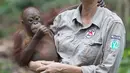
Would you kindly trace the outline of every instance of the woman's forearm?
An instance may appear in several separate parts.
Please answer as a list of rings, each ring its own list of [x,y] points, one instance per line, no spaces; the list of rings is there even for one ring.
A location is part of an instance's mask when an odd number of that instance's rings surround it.
[[[62,73],[82,73],[81,68],[81,67],[69,65],[64,65],[64,67],[58,70],[61,70]]]
[[[63,64],[51,61],[33,61],[35,62],[30,62],[29,66],[30,65],[29,67],[32,68],[35,70],[37,71],[38,72],[43,72],[47,73],[45,72],[54,73],[82,73],[81,68],[81,67],[71,65]],[[34,66],[40,65],[38,64],[42,64],[42,66],[36,68],[36,66],[35,68],[35,69],[34,68]]]

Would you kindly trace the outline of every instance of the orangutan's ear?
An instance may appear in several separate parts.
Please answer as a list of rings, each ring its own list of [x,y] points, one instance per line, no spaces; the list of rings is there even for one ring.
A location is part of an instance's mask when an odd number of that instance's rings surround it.
[[[22,24],[24,24],[24,21],[22,20],[19,22]]]

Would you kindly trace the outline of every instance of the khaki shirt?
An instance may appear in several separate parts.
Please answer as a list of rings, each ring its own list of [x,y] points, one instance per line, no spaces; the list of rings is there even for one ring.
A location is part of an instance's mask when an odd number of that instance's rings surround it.
[[[98,7],[96,12],[92,19],[92,20],[91,24],[83,24],[81,20],[80,13],[81,7],[80,5],[77,9],[69,10],[62,13],[58,15],[55,19],[54,23],[51,27],[51,29],[54,33],[54,37],[57,50],[58,53],[62,59],[61,58],[61,63],[73,65],[82,67],[82,72],[85,73],[116,73],[122,58],[123,53],[125,45],[125,30],[124,25],[122,21],[117,15],[106,8],[102,7]]]

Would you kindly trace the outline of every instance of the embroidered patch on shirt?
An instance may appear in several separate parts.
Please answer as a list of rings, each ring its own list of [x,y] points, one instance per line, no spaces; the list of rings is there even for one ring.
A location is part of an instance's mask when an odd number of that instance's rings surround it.
[[[120,40],[122,38],[120,36],[115,35],[111,36],[112,39],[116,39]]]
[[[86,37],[89,38],[94,35],[95,35],[95,30],[90,30],[88,31],[87,32]]]
[[[113,50],[115,50],[119,48],[120,46],[120,41],[121,37],[119,36],[113,35],[112,37],[111,35],[111,39],[110,48]]]

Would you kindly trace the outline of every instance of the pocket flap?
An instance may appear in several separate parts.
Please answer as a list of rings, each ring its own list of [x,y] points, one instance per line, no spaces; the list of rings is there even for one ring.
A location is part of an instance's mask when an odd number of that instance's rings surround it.
[[[89,45],[93,46],[96,45],[102,45],[102,42],[101,41],[91,40],[90,39]]]

